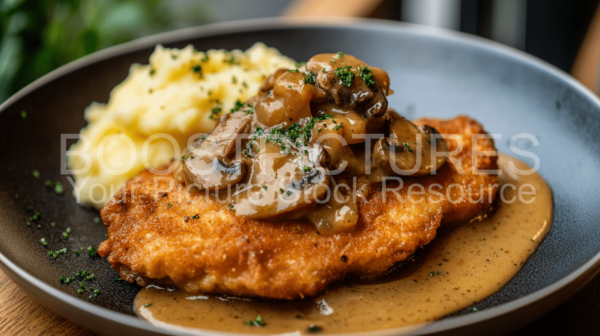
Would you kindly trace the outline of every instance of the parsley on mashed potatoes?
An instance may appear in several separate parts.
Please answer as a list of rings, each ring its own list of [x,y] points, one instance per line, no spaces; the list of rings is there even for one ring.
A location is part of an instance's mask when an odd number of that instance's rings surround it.
[[[280,54],[276,49],[257,43],[245,52],[240,50],[210,50],[205,53],[195,50],[191,45],[181,49],[168,49],[158,45],[151,56],[149,65],[132,64],[128,77],[112,90],[108,104],[93,103],[85,110],[85,118],[89,123],[80,133],[81,139],[71,147],[67,163],[73,171],[76,183],[75,194],[81,204],[101,209],[126,181],[150,166],[157,169],[171,162],[174,157],[188,147],[188,140],[193,136],[209,132],[215,127],[219,114],[228,112],[235,106],[237,101],[243,102],[255,95],[265,78],[279,68],[294,68],[294,61]]]

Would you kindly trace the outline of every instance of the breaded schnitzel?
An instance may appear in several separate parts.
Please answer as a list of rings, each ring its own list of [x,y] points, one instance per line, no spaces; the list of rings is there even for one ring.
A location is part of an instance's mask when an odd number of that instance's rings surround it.
[[[134,178],[100,211],[103,221],[108,228],[108,239],[101,244],[98,251],[100,255],[106,257],[124,280],[144,286],[152,282],[175,285],[190,293],[206,292],[285,299],[315,295],[330,283],[350,273],[373,277],[384,273],[396,263],[405,259],[433,239],[440,224],[454,224],[470,220],[494,201],[498,187],[496,175],[478,174],[474,171],[497,169],[496,156],[479,156],[473,165],[472,136],[485,133],[481,125],[465,116],[449,120],[421,119],[414,123],[431,125],[442,134],[455,134],[462,140],[462,150],[433,175],[403,178],[404,186],[395,192],[393,183],[384,190],[381,185],[374,185],[367,198],[358,203],[359,220],[354,231],[326,236],[319,234],[308,220],[290,220],[278,221],[252,220],[231,211],[227,205],[201,197],[189,199],[184,188],[164,192],[174,184],[173,175],[156,176],[146,170]],[[495,151],[492,139],[479,139],[475,147],[479,151]],[[412,186],[424,186],[424,193],[418,194],[420,188],[412,188],[412,198],[421,202],[408,202],[408,193]],[[447,138],[450,153],[457,149],[457,141]]]

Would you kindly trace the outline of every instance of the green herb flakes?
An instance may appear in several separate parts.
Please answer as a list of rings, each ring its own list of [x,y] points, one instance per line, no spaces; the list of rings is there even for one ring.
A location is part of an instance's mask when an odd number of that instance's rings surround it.
[[[366,66],[362,65],[357,69],[358,71],[358,76],[362,78],[366,85],[374,85],[375,83],[373,79],[373,76],[369,67],[364,67]]]
[[[231,109],[230,110],[231,113],[238,111],[242,108],[244,107],[244,103],[242,103],[238,98],[235,103],[233,108]]]
[[[91,257],[93,258],[96,257],[96,249],[95,251],[94,247],[90,246],[87,249],[87,254]]]
[[[209,118],[214,120],[218,119],[219,115],[222,113],[222,107],[218,105],[211,109],[211,113],[209,117]]]
[[[316,82],[316,74],[312,72],[309,72],[305,75],[308,77],[304,78],[304,83],[307,84],[313,84],[313,86]]]
[[[33,169],[32,174],[36,179],[40,177],[40,174],[38,170],[34,170]]]
[[[344,86],[349,87],[351,86],[355,76],[353,72],[351,70],[351,66],[343,66],[343,67],[336,68],[335,73],[339,80],[339,84]]]
[[[67,277],[64,275],[63,274],[59,280],[60,283],[64,284],[68,284],[72,281],[76,279],[73,277]]]
[[[245,322],[245,325],[250,326],[262,327],[265,326],[265,322],[263,320],[261,315],[258,315],[255,320]]]
[[[55,184],[54,190],[56,194],[61,195],[64,193],[64,188],[62,184],[58,181]]]

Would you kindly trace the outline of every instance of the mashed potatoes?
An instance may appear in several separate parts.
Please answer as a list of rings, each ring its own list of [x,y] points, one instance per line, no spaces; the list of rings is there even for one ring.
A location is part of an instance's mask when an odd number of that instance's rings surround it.
[[[85,110],[85,118],[89,123],[87,127],[81,130],[79,141],[71,147],[67,163],[75,176],[75,195],[81,204],[101,208],[126,181],[146,168],[155,169],[169,163],[187,147],[189,139],[212,130],[219,115],[233,108],[238,100],[243,102],[256,94],[264,79],[278,68],[294,68],[294,61],[281,55],[277,50],[259,43],[244,52],[240,50],[210,50],[205,53],[194,50],[191,45],[183,49],[168,49],[158,45],[151,56],[149,65],[135,64],[131,66],[129,76],[112,91],[108,104],[93,103]]]

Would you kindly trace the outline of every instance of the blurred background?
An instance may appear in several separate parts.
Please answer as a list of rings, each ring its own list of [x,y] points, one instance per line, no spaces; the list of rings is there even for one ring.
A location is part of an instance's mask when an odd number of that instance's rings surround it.
[[[56,68],[73,60],[98,50],[137,38],[174,29],[239,19],[280,16],[349,16],[377,18],[418,23],[473,34],[515,47],[542,59],[573,75],[597,93],[600,55],[600,18],[595,18],[599,0],[211,0],[0,0],[0,102],[31,82]]]

